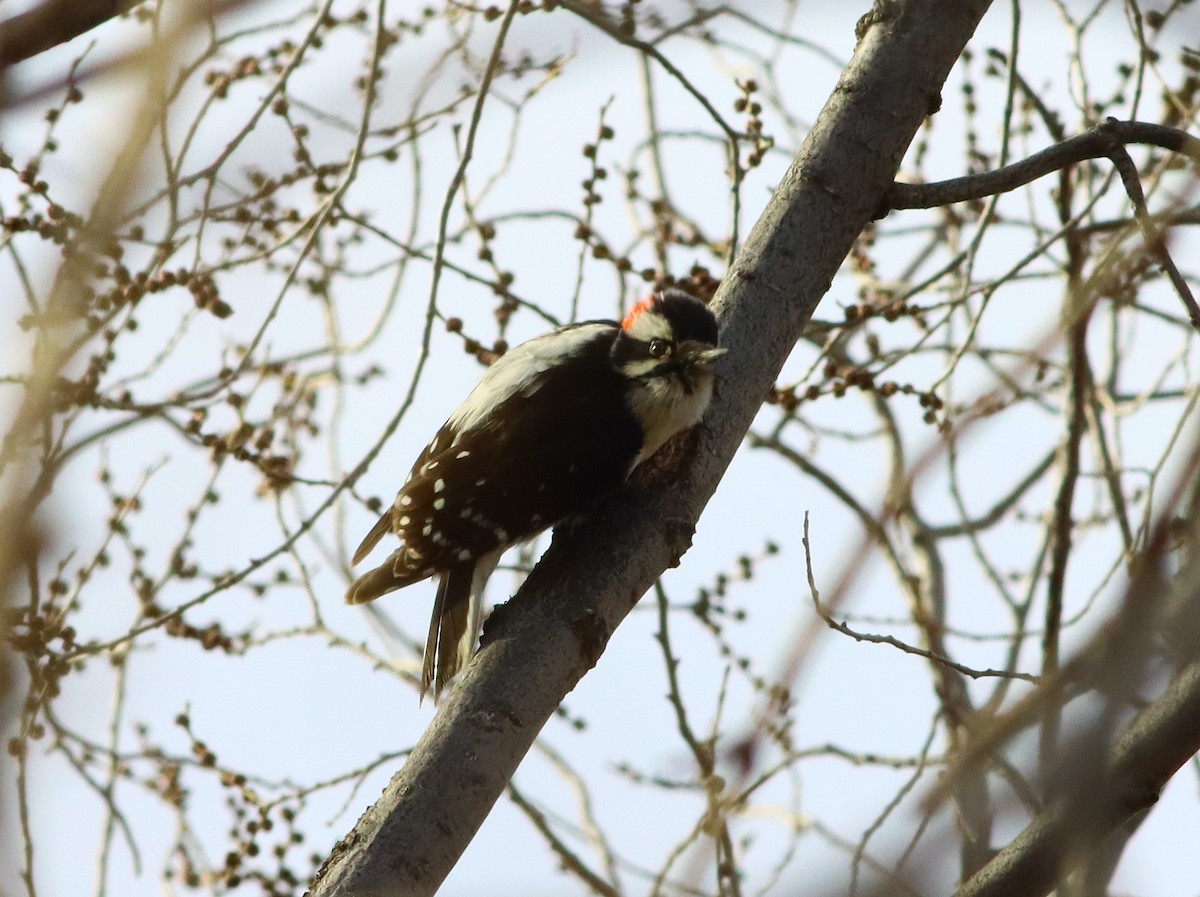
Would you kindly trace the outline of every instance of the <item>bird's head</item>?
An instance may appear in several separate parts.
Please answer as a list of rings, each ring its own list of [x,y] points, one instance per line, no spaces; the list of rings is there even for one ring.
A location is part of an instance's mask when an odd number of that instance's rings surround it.
[[[688,395],[702,388],[711,389],[713,363],[727,351],[718,346],[718,326],[714,314],[699,300],[679,290],[665,290],[653,294],[635,306],[621,323],[621,329],[613,348],[614,365],[627,377],[640,381],[666,380],[681,387]]]

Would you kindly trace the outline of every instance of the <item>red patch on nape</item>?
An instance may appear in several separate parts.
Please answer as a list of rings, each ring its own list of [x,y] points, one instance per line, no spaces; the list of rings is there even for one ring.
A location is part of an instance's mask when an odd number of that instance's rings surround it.
[[[630,330],[636,321],[641,315],[649,310],[655,303],[657,296],[652,294],[633,307],[623,321],[621,325],[624,330]]]

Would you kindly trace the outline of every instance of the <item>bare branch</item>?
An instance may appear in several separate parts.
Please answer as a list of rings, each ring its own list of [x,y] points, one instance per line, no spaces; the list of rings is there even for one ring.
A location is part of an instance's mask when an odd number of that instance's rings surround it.
[[[1200,140],[1178,129],[1145,122],[1124,122],[1111,119],[1082,134],[1065,140],[1018,162],[987,172],[926,184],[894,183],[877,217],[882,217],[892,211],[933,208],[1008,192],[1054,172],[1084,161],[1110,157],[1113,141],[1121,145],[1137,144],[1155,146],[1185,155],[1200,163]]]
[[[1030,897],[1049,893],[1069,870],[1082,861],[1126,821],[1153,806],[1166,783],[1200,748],[1200,662],[1194,662],[1183,670],[1164,695],[1148,707],[1120,738],[1100,779],[1077,788],[1072,801],[1046,811],[955,893],[955,897]]]
[[[141,4],[144,0],[44,0],[41,4],[26,12],[0,22],[0,70],[30,58],[77,37]]]

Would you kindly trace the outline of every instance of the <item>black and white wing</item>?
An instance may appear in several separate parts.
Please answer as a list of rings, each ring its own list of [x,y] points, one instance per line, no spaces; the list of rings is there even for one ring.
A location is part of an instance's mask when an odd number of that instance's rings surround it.
[[[524,343],[498,361],[420,455],[404,487],[356,552],[355,563],[363,558],[387,532],[395,532],[403,542],[382,564],[353,583],[346,600],[358,604],[441,573],[426,655],[426,675],[437,687],[450,678],[473,650],[481,618],[482,587],[503,550],[532,537],[565,518],[585,510],[598,496],[620,485],[631,470],[642,442],[642,432],[623,406],[618,374],[608,360],[616,330],[613,324],[593,322]]]

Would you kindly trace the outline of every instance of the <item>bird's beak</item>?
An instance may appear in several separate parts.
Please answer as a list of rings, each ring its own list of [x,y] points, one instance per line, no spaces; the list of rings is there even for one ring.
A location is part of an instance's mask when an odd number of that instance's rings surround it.
[[[688,359],[690,363],[707,368],[712,366],[720,357],[727,353],[728,349],[721,347],[709,347],[702,349],[694,348],[688,354]]]

